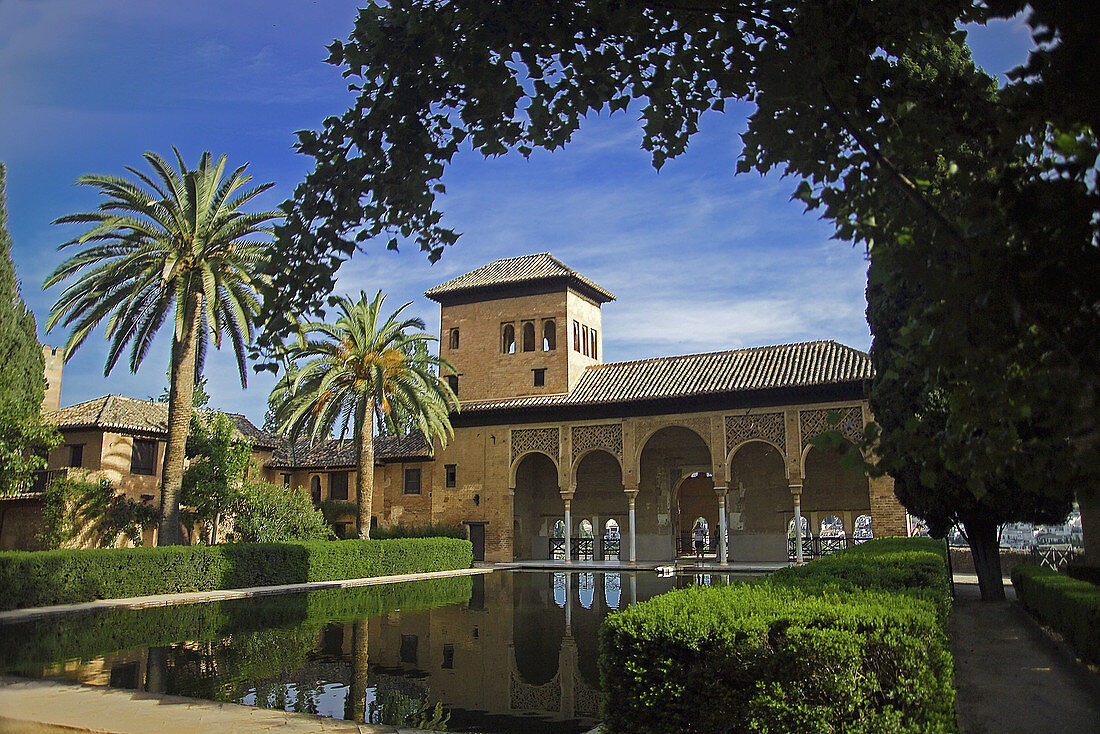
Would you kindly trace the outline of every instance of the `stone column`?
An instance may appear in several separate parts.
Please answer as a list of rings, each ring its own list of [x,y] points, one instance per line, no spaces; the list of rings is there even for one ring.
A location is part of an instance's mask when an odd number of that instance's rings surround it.
[[[571,562],[571,542],[572,536],[571,513],[571,503],[572,493],[563,494],[565,533],[565,563]]]
[[[803,538],[802,531],[800,498],[802,485],[797,485],[791,484],[790,489],[793,495],[796,550],[796,565],[800,566],[804,564],[802,538]]]
[[[718,559],[720,563],[724,564],[728,563],[727,538],[728,529],[726,512],[727,506],[726,499],[727,487],[714,487],[715,491],[718,495],[719,507],[719,515],[718,538],[719,548]]]
[[[636,544],[636,521],[635,506],[638,489],[637,487],[627,487],[625,490],[628,498],[629,508],[629,548],[628,559],[629,563],[633,565],[637,563]]]

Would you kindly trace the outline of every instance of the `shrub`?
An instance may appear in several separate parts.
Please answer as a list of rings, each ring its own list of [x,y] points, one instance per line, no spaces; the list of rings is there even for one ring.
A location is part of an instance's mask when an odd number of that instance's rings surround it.
[[[428,539],[319,541],[301,543],[235,544],[212,546],[183,546],[0,553],[0,609],[82,602],[102,598],[120,598],[157,594],[345,579],[466,568],[472,564],[472,548],[469,541],[445,538]]]
[[[838,731],[954,731],[953,664],[944,627],[950,599],[943,545],[934,541],[887,540],[873,542],[776,574],[764,582],[674,591],[608,617],[600,633],[600,666],[604,695],[604,722],[608,732]]]
[[[317,540],[325,540],[333,537],[332,529],[328,525],[322,512],[315,509],[309,496],[304,492],[263,481],[245,482],[235,498],[230,501],[229,512],[235,517],[231,540],[247,543],[272,543]]]
[[[1100,565],[1090,565],[1082,562],[1069,564],[1064,568],[1064,573],[1073,578],[1091,583],[1095,585],[1100,585]]]
[[[443,537],[462,539],[467,539],[466,527],[462,525],[429,523],[424,525],[410,525],[396,524],[385,527],[376,527],[371,529],[371,537],[375,539]]]
[[[1100,588],[1089,582],[1067,576],[1048,569],[1033,567],[1018,567],[1012,571],[1012,582],[1018,598],[1022,605],[1042,623],[1049,626],[1061,634],[1084,661],[1100,665]]]
[[[36,539],[44,548],[58,548],[67,543],[78,540],[96,547],[111,547],[122,537],[134,545],[142,545],[142,531],[154,527],[159,517],[157,508],[143,502],[137,502],[116,491],[107,480],[93,481],[64,477],[51,481],[45,492],[42,519]]]

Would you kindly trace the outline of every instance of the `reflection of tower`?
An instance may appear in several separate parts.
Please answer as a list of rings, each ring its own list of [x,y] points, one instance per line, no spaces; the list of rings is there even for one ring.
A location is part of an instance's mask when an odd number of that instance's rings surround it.
[[[43,413],[56,411],[60,409],[61,386],[65,352],[64,348],[43,345],[42,350],[45,364],[44,369],[44,377],[46,381],[46,388],[41,409]]]

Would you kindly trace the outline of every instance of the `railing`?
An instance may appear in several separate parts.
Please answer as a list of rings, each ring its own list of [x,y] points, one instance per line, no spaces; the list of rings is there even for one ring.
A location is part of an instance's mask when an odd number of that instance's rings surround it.
[[[41,492],[45,490],[50,483],[57,479],[63,479],[67,476],[68,468],[61,468],[63,469],[45,470],[35,472],[34,480],[30,489],[33,492]]]
[[[873,538],[867,537],[854,538],[848,537],[824,536],[826,537],[805,535],[802,539],[804,560],[809,560],[840,551],[866,542]],[[788,537],[788,560],[796,560],[796,539]]]
[[[702,548],[698,550],[695,546],[695,538],[694,534],[689,532],[680,534],[677,539],[677,551],[678,555],[695,555],[699,553],[708,554],[716,552],[718,544],[716,535],[707,535],[703,537]]]
[[[564,560],[566,555],[565,550],[565,539],[553,537],[550,540],[550,558],[556,560]]]
[[[572,557],[573,560],[592,560],[594,549],[594,538],[575,537],[571,539]]]
[[[1031,551],[1033,562],[1040,566],[1057,571],[1063,570],[1067,564],[1081,560],[1083,557],[1083,553],[1075,549],[1051,548],[1034,547]]]
[[[617,560],[621,558],[620,554],[621,542],[619,536],[613,537],[604,536],[600,538],[601,544],[601,556],[603,560]]]

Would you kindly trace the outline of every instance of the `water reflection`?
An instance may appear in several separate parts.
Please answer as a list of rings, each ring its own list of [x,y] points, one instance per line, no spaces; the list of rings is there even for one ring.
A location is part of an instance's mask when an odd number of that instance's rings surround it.
[[[60,678],[75,682],[130,688],[364,721],[375,702],[393,694],[442,702],[451,713],[449,730],[488,732],[583,732],[597,723],[599,703],[598,630],[608,612],[683,585],[725,582],[717,575],[661,578],[652,573],[568,573],[496,572],[463,584],[420,592],[415,584],[394,585],[404,591],[372,592],[379,598],[348,596],[354,590],[322,595],[147,610],[129,610],[126,615],[73,618],[7,630],[0,643],[0,672]]]

